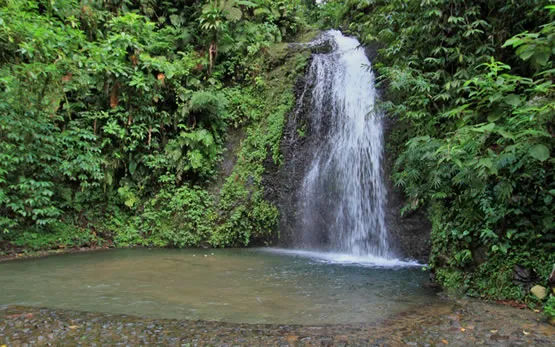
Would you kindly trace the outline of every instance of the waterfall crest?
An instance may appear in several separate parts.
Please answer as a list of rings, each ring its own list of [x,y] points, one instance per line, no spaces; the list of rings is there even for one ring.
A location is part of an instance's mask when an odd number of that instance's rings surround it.
[[[308,120],[312,135],[316,142],[311,163],[304,177],[298,196],[302,229],[295,246],[350,254],[358,256],[393,257],[388,241],[388,234],[385,222],[386,189],[383,181],[381,164],[384,152],[382,115],[375,111],[376,92],[371,64],[357,40],[343,35],[340,31],[331,30],[323,37],[331,43],[331,52],[314,55],[308,74],[304,91],[301,102],[310,103]]]

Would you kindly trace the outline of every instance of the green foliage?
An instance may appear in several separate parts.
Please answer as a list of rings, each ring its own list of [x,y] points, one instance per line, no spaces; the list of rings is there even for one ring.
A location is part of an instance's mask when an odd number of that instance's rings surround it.
[[[555,319],[555,296],[551,295],[548,300],[545,306],[544,307],[544,313],[547,318],[552,321]]]
[[[203,7],[199,18],[200,30],[207,35],[207,41],[209,60],[209,71],[211,73],[218,60],[224,60],[238,73],[237,68],[249,69],[249,64],[237,59],[244,54],[246,48],[249,55],[260,55],[271,43],[280,42],[283,38],[287,39],[299,34],[306,25],[302,19],[304,7],[301,0],[278,1],[256,0],[251,1],[237,0],[209,0]],[[219,53],[223,53],[223,59]]]
[[[554,261],[555,235],[553,195],[554,191],[553,126],[555,112],[552,55],[555,50],[554,6],[546,6],[547,1],[531,0],[514,2],[441,0],[435,1],[405,0],[373,1],[329,1],[322,6],[321,22],[325,25],[339,25],[361,37],[365,42],[381,46],[379,57],[373,64],[380,74],[380,85],[388,90],[382,106],[400,124],[393,135],[396,157],[394,182],[405,191],[408,203],[403,212],[423,208],[428,210],[433,226],[430,265],[439,283],[449,288],[460,288],[468,294],[482,297],[523,299],[527,294],[512,283],[512,268],[516,264],[534,269],[545,278]]]
[[[184,186],[179,188],[173,187],[163,189],[153,198],[147,201],[142,207],[142,212],[139,216],[123,217],[117,215],[109,220],[107,227],[115,233],[114,242],[116,246],[133,246],[138,245],[160,247],[184,247],[197,246],[207,239],[213,226],[215,216],[211,199],[208,193],[200,187],[192,187]]]
[[[49,232],[41,232],[25,231],[13,242],[13,246],[21,247],[26,251],[34,251],[54,249],[68,249],[78,247],[83,247],[100,246],[104,241],[94,233],[85,232],[85,231],[72,225],[61,223],[54,223]]]
[[[82,245],[104,238],[119,246],[185,246],[246,244],[260,236],[267,237],[276,211],[258,193],[255,204],[244,210],[250,222],[244,222],[242,213],[236,213],[235,228],[228,228],[230,235],[211,236],[222,222],[215,210],[220,197],[208,193],[208,187],[217,175],[227,129],[237,125],[253,126],[266,120],[253,117],[263,102],[268,47],[300,32],[304,26],[304,7],[300,1],[234,0],[208,1],[126,1],[84,2],[73,0],[40,1],[32,0],[5,0],[0,4],[0,241],[35,248]],[[215,52],[207,52],[204,48],[213,43],[218,45]],[[248,92],[252,85],[258,86],[260,95]],[[263,224],[264,233],[251,225]],[[272,138],[279,136],[279,123]],[[60,224],[68,227],[67,231],[60,231]]]
[[[210,177],[213,173],[213,167],[216,161],[218,154],[218,147],[211,133],[204,129],[190,132],[183,131],[176,139],[171,139],[166,147],[166,152],[165,156],[170,162],[169,168],[175,170],[176,174],[176,178],[179,183],[182,179],[183,172],[192,172],[201,177]]]
[[[463,274],[460,270],[447,268],[440,268],[435,272],[436,280],[444,285],[448,292],[454,295],[458,296],[464,294],[464,288],[460,286],[460,284],[464,278]]]
[[[292,110],[295,100],[292,88],[298,75],[305,70],[298,67],[306,66],[307,56],[299,63],[296,58],[290,58],[279,68],[273,71],[269,76],[263,87],[251,87],[242,89],[240,93],[232,92],[231,105],[234,118],[247,123],[246,136],[237,155],[237,162],[232,173],[225,181],[220,193],[220,199],[217,207],[220,216],[218,226],[211,238],[210,243],[215,246],[227,246],[248,245],[254,240],[261,242],[270,242],[276,237],[275,232],[279,215],[278,209],[264,199],[263,177],[267,161],[271,160],[276,164],[281,163],[280,145],[287,113]],[[251,101],[247,104],[243,103],[245,98]]]

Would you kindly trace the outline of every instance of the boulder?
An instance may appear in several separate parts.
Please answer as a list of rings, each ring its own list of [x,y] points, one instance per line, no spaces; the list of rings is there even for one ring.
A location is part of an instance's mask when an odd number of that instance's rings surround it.
[[[525,290],[529,290],[535,285],[533,284],[538,282],[539,278],[537,274],[534,270],[530,269],[524,267],[519,265],[515,265],[513,269],[513,283],[517,285],[521,285]]]
[[[539,299],[542,300],[546,298],[548,294],[548,292],[546,288],[542,286],[539,285],[533,286],[530,291],[530,292]]]

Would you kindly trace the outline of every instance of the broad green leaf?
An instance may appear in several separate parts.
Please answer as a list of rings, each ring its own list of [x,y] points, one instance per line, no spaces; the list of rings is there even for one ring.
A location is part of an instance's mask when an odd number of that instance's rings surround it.
[[[524,45],[526,46],[522,46],[518,51],[517,49],[517,53],[521,59],[526,60],[530,59],[535,53],[535,50],[529,46],[528,45]]]
[[[538,144],[530,148],[529,153],[532,157],[542,162],[547,161],[550,157],[550,152],[549,148],[542,144]]]
[[[495,128],[495,123],[488,123],[488,124],[478,127],[472,129],[472,131],[479,132],[479,133],[490,132]]]
[[[131,161],[129,165],[129,173],[132,175],[134,175],[135,172],[137,167],[137,162],[133,161]]]
[[[536,53],[534,56],[534,61],[537,65],[541,66],[545,66],[548,62],[550,57],[550,53],[549,51],[541,50],[541,51]]]
[[[488,121],[491,123],[498,121],[502,116],[502,113],[498,111],[497,111],[495,112],[494,112],[488,116]]]
[[[502,47],[504,48],[513,45],[511,46],[515,47],[519,46],[524,43],[524,39],[523,41],[521,37],[516,36],[506,41]]]
[[[257,4],[250,1],[242,0],[236,0],[235,3],[237,5],[248,7],[255,7],[259,6]]]
[[[515,94],[509,94],[509,95],[505,97],[504,101],[508,104],[514,107],[518,107],[521,103],[521,100],[519,95]]]

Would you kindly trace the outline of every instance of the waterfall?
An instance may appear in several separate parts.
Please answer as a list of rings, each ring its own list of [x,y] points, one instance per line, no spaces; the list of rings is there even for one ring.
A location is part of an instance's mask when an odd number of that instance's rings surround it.
[[[332,29],[323,36],[331,43],[332,49],[329,53],[314,54],[307,78],[302,103],[309,104],[308,121],[313,141],[313,157],[298,193],[301,235],[295,246],[303,248],[314,248],[360,256],[370,256],[392,258],[385,221],[386,188],[383,181],[381,164],[384,152],[382,115],[374,109],[377,95],[371,64],[356,38],[343,36],[341,32]]]

